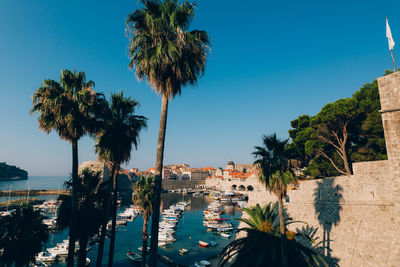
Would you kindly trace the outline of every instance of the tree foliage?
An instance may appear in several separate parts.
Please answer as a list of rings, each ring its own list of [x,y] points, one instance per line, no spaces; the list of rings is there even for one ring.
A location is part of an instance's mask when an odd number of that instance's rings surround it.
[[[340,99],[323,107],[319,113],[314,116],[302,115],[291,122],[292,129],[288,130],[292,142],[287,146],[291,156],[296,157],[301,163],[301,167],[307,167],[305,174],[314,177],[334,176],[342,174],[350,175],[352,171],[351,164],[355,162],[387,159],[381,116],[379,112],[380,106],[380,102],[377,81],[370,82],[364,85],[349,98]]]
[[[133,185],[133,189],[134,193],[132,197],[133,202],[141,208],[143,220],[142,244],[142,266],[146,265],[147,244],[148,234],[147,230],[149,219],[151,215],[153,209],[152,204],[153,206],[154,186],[154,177],[150,177],[146,178],[147,177],[140,176],[138,181]]]
[[[106,192],[105,187],[106,183],[102,183],[101,172],[93,172],[86,168],[81,172],[75,189],[77,192],[78,201],[77,212],[77,223],[80,227],[77,227],[77,236],[80,243],[80,250],[79,254],[78,265],[82,266],[81,261],[83,265],[86,258],[86,248],[88,239],[98,233],[103,217],[107,215],[103,211],[102,207]],[[57,225],[59,229],[62,229],[70,226],[71,206],[71,195],[62,195],[58,198],[62,201],[58,213]],[[72,179],[65,183],[68,189],[72,189]]]
[[[48,227],[43,222],[44,217],[39,212],[34,210],[32,205],[28,204],[25,204],[15,210],[13,214],[1,219],[0,228],[0,250],[3,250],[0,254],[0,265],[4,264],[10,266],[14,263],[16,267],[26,265],[35,260],[35,256],[42,250],[42,247],[48,239]]]

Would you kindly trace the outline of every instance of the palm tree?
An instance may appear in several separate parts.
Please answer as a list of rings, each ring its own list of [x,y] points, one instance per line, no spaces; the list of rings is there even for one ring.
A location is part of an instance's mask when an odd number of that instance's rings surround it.
[[[239,238],[227,245],[223,250],[219,265],[222,266],[228,262],[233,262],[231,266],[283,266],[282,261],[282,254],[278,251],[281,248],[279,212],[276,204],[268,203],[262,209],[258,203],[255,207],[244,208],[245,213],[248,215],[248,218],[240,218],[239,220],[247,224],[249,228],[238,229],[238,232],[243,231],[248,234],[243,237]],[[299,231],[296,232],[286,231],[288,242],[287,248],[289,256],[289,266],[315,266],[326,265],[317,248],[313,245],[307,246],[303,245],[304,241],[312,240],[312,236],[307,234],[315,234],[315,232]],[[290,217],[286,217],[284,227],[294,222]],[[311,229],[302,227],[304,229]]]
[[[124,97],[123,92],[122,92],[111,95],[111,101],[103,114],[101,126],[97,134],[95,149],[98,154],[100,159],[106,162],[109,162],[111,166],[111,172],[113,184],[113,189],[111,210],[112,218],[112,226],[110,244],[110,250],[109,254],[108,265],[112,267],[115,243],[116,217],[117,207],[118,179],[118,175],[121,164],[129,161],[133,145],[136,149],[139,141],[139,134],[141,130],[147,126],[147,118],[140,116],[134,115],[136,106],[138,106],[138,102],[128,97]]]
[[[229,262],[229,266],[236,267],[270,266],[277,267],[283,266],[281,256],[279,249],[281,246],[281,238],[267,231],[261,231],[254,229],[245,228],[240,230],[248,233],[244,236],[233,241],[224,248],[221,253],[222,257],[220,259],[218,266],[223,266]],[[305,267],[311,267],[328,266],[322,257],[311,249],[302,245],[294,239],[289,239],[287,243],[287,250],[290,257],[288,257],[288,266]]]
[[[204,31],[196,30],[188,31],[189,25],[195,14],[196,4],[185,1],[181,4],[176,0],[142,0],[144,7],[129,14],[126,22],[130,41],[129,47],[130,67],[135,69],[136,76],[140,79],[145,79],[162,98],[159,133],[157,147],[155,181],[155,191],[153,207],[158,207],[153,210],[152,219],[150,266],[157,266],[158,231],[160,214],[161,183],[167,118],[168,102],[174,97],[181,94],[183,86],[196,84],[197,80],[204,72],[206,64],[207,55],[210,45],[208,34]]]
[[[34,92],[31,113],[39,113],[38,124],[39,122],[39,128],[49,134],[53,130],[57,132],[62,139],[66,140],[72,144],[72,199],[71,203],[72,212],[69,235],[69,246],[67,266],[72,267],[74,263],[74,253],[76,237],[76,222],[77,194],[74,188],[78,178],[78,142],[80,138],[86,134],[93,133],[96,125],[95,107],[96,102],[101,96],[93,91],[94,81],[86,81],[86,77],[84,72],[72,72],[68,70],[62,70],[60,77],[59,82],[48,79],[43,81],[42,86]]]
[[[266,204],[262,209],[258,203],[255,207],[244,208],[243,210],[250,218],[239,218],[238,220],[243,222],[247,224],[251,229],[253,229],[274,234],[277,234],[276,231],[279,231],[279,222],[277,219],[278,215],[275,211],[276,207],[276,204],[272,204],[272,202]]]
[[[280,222],[281,246],[281,252],[282,266],[287,267],[286,237],[285,228],[285,224],[283,202],[283,197],[285,197],[287,193],[287,188],[290,183],[294,183],[296,179],[291,169],[290,162],[286,148],[288,140],[278,140],[276,134],[268,136],[262,135],[263,146],[255,146],[255,151],[252,153],[256,159],[255,163],[259,168],[259,178],[266,186],[266,188],[277,196],[278,202]]]
[[[143,239],[142,248],[142,267],[146,266],[147,243],[148,235],[147,231],[149,218],[152,212],[152,204],[154,192],[154,178],[152,177],[144,178],[146,177],[141,176],[138,181],[134,184],[133,188],[134,192],[132,200],[137,205],[141,207],[143,220],[143,230],[142,241]]]
[[[87,247],[89,239],[90,238],[97,234],[101,225],[101,219],[103,215],[102,206],[105,196],[104,184],[102,183],[101,172],[93,172],[86,168],[80,174],[78,181],[75,185],[78,198],[77,217],[77,222],[79,226],[77,229],[77,236],[79,241],[78,266],[84,267],[86,263]],[[71,213],[71,195],[62,195],[60,198],[62,202],[58,214],[57,226],[62,229],[70,225],[69,224]],[[72,189],[72,180],[66,183],[67,188]]]
[[[43,222],[44,217],[29,204],[24,204],[19,208],[13,214],[1,219],[1,227],[0,250],[2,250],[0,257],[0,265],[2,266],[6,265],[11,266],[14,262],[16,267],[27,265],[34,260],[36,255],[42,250],[42,247],[48,239],[48,228]]]

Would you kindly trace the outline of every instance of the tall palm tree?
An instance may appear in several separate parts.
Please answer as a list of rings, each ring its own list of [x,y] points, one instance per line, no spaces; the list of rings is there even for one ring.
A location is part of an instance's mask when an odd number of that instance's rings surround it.
[[[76,238],[76,224],[77,194],[74,188],[78,178],[78,142],[80,138],[86,134],[93,133],[96,125],[95,107],[96,102],[101,96],[93,91],[94,81],[86,81],[86,77],[84,72],[72,72],[68,70],[62,70],[60,77],[59,82],[49,79],[43,81],[42,86],[34,92],[31,113],[39,113],[38,124],[39,122],[39,128],[49,134],[53,130],[57,132],[62,139],[66,140],[72,144],[72,199],[71,204],[72,211],[69,235],[69,246],[67,266],[72,267],[74,263],[74,253]]]
[[[196,4],[185,1],[181,4],[176,0],[142,0],[143,7],[129,14],[126,22],[130,41],[129,47],[130,67],[135,69],[136,76],[140,79],[145,79],[157,93],[161,95],[162,99],[160,121],[155,170],[155,191],[153,207],[151,234],[151,243],[150,266],[157,266],[158,231],[160,214],[161,183],[168,107],[169,101],[174,97],[181,94],[183,86],[196,84],[197,80],[204,72],[206,64],[207,55],[210,45],[208,34],[204,31],[196,30],[188,31],[190,23],[195,15]]]
[[[137,205],[141,207],[143,220],[142,249],[142,267],[146,266],[147,243],[148,235],[147,229],[148,227],[148,222],[152,212],[152,204],[154,192],[154,178],[152,177],[144,178],[146,177],[141,176],[138,181],[134,184],[133,188],[134,192],[132,200]]]
[[[111,101],[107,107],[107,111],[103,112],[104,117],[102,119],[101,127],[97,134],[95,149],[98,154],[100,159],[111,164],[111,172],[113,184],[113,189],[111,210],[112,218],[112,226],[110,244],[110,249],[108,262],[108,266],[112,266],[115,243],[116,218],[117,206],[118,182],[118,175],[121,164],[129,161],[131,156],[132,146],[137,148],[139,140],[140,131],[147,126],[147,118],[135,115],[135,109],[138,105],[138,102],[128,97],[124,97],[123,92],[122,92],[111,95]]]
[[[75,188],[78,197],[77,218],[78,227],[77,228],[77,236],[79,241],[78,266],[82,267],[86,265],[87,245],[90,238],[97,234],[101,225],[102,211],[102,206],[105,196],[104,184],[101,179],[101,172],[93,172],[86,168],[81,173]],[[57,226],[62,229],[69,225],[69,218],[71,215],[71,195],[61,195],[60,199],[62,203],[58,212]],[[72,180],[65,183],[68,189],[72,189]]]
[[[283,197],[285,197],[287,192],[287,188],[290,183],[294,183],[296,179],[291,169],[290,161],[288,157],[288,153],[286,147],[288,140],[279,140],[275,134],[268,136],[262,135],[262,146],[255,146],[255,150],[252,154],[257,160],[253,163],[259,167],[259,179],[265,184],[267,189],[272,192],[277,196],[278,202],[280,222],[281,246],[281,252],[282,266],[287,267],[286,236],[283,202]]]
[[[29,265],[30,262],[34,261],[35,257],[42,249],[42,247],[48,239],[48,228],[43,222],[44,217],[39,212],[34,210],[32,204],[24,204],[17,208],[13,214],[1,219],[1,228],[0,249],[2,252],[0,256],[0,266],[12,266],[14,262],[16,267]]]

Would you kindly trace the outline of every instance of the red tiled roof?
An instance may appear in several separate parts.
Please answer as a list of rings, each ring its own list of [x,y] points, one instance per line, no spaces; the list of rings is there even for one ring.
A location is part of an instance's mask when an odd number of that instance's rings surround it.
[[[211,167],[203,167],[202,170],[215,170],[215,168]]]

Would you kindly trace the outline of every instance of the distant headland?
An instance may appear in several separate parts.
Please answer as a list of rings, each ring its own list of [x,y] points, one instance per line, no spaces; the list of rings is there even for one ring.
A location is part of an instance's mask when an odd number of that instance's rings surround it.
[[[19,168],[15,166],[8,165],[4,162],[0,162],[0,181],[17,180],[27,180],[28,178],[28,172]]]

